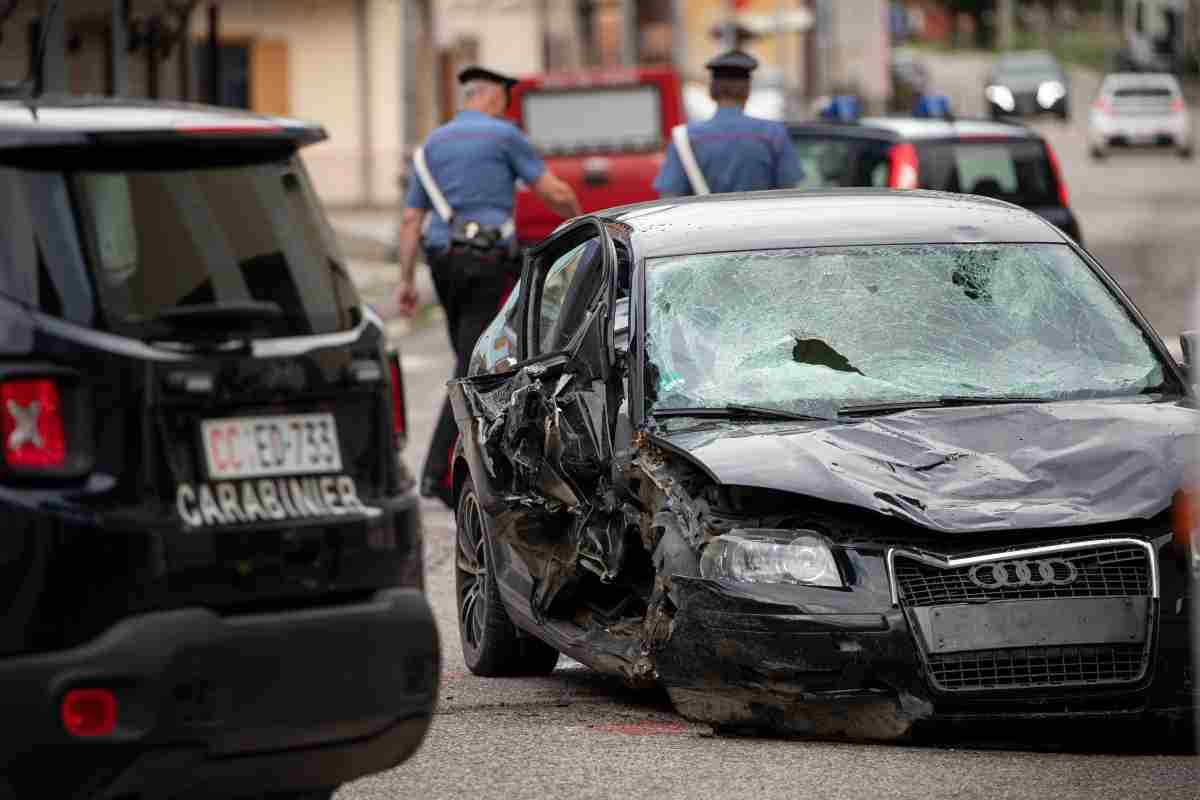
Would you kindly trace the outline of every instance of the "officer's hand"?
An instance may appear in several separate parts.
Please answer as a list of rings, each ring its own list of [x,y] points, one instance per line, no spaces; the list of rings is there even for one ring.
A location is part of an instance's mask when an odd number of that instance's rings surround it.
[[[401,280],[394,292],[394,301],[399,314],[405,317],[412,317],[416,314],[418,298],[415,283],[410,280]]]

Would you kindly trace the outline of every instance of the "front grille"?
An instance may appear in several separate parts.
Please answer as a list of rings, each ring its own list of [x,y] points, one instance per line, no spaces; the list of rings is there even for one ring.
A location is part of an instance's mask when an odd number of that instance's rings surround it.
[[[944,568],[911,559],[899,554],[894,563],[896,580],[900,599],[906,607],[918,607],[967,602],[1084,597],[1126,597],[1151,595],[1151,571],[1147,550],[1136,545],[1118,544],[1096,546],[1050,555],[1002,561],[1006,573],[1014,580],[1019,561],[1038,562],[1049,558],[1068,560],[1076,569],[1075,579],[1067,585],[1050,585],[980,586],[971,579],[971,567]],[[1070,575],[1060,564],[1054,567],[1055,579],[1062,580]]]
[[[1132,682],[1141,679],[1147,663],[1145,647],[1141,644],[1117,644],[1071,647],[1046,647],[993,650],[927,656],[927,664],[930,678],[937,688],[947,691],[1050,688]]]

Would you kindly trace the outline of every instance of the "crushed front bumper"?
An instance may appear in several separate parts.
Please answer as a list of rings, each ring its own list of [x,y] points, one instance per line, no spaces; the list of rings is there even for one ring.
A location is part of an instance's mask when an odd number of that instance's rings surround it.
[[[0,751],[0,774],[17,774],[47,764],[101,764],[92,782],[101,785],[98,797],[171,795],[230,796],[271,791],[301,791],[331,786],[399,764],[418,747],[427,729],[435,703],[439,670],[438,638],[429,604],[417,588],[379,591],[369,602],[273,614],[221,617],[202,607],[151,613],[127,619],[79,648],[0,661],[0,707],[5,708],[6,743]],[[111,735],[75,740],[63,728],[58,708],[66,691],[75,688],[106,688],[116,696],[118,725]]]
[[[1167,542],[1152,546],[1155,590],[1145,597],[1075,597],[1058,601],[1041,599],[914,604],[898,589],[886,550],[846,550],[855,578],[851,587],[844,590],[673,577],[672,588],[676,610],[672,635],[657,655],[657,673],[683,715],[723,726],[764,726],[793,733],[893,739],[921,720],[1108,716],[1157,714],[1188,715],[1197,704],[1189,655],[1190,595],[1186,571],[1179,568]],[[929,629],[934,613],[946,614],[937,634]],[[1012,554],[990,554],[991,564]]]

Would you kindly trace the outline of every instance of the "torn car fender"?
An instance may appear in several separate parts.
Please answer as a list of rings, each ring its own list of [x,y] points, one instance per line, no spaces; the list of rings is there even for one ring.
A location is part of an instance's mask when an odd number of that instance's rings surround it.
[[[496,491],[490,470],[486,468],[482,443],[485,438],[484,420],[473,413],[473,409],[467,395],[467,382],[462,379],[450,381],[447,385],[448,394],[459,433],[459,444],[467,461],[481,507],[490,513],[497,513],[504,508],[504,497]]]

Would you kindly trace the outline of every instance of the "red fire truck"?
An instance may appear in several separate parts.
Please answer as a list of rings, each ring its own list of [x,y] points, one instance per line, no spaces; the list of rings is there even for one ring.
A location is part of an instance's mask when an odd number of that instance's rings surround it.
[[[514,87],[509,117],[524,130],[551,170],[573,187],[585,212],[656,198],[651,184],[659,168],[672,127],[685,121],[678,75],[668,67],[641,67],[637,68],[603,68],[577,72],[551,73],[527,77]],[[541,240],[562,221],[524,186],[517,193],[515,217],[518,238],[523,246]]]

